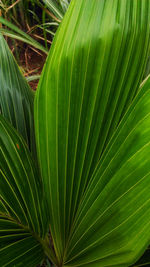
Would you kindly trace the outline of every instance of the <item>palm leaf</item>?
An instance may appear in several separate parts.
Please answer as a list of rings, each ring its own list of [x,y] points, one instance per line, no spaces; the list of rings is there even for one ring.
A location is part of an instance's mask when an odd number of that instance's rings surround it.
[[[125,141],[126,131],[132,132],[132,123],[136,127],[136,123],[141,117],[135,112],[136,118],[135,124],[130,122],[135,120],[133,111],[127,124],[129,129],[122,126],[122,130],[118,137],[125,145],[120,152],[120,158],[113,161],[115,167],[108,170],[108,177],[103,190],[99,185],[96,189],[89,186],[96,181],[103,181],[100,163],[106,154],[109,165],[117,148],[109,148],[108,144],[114,134],[117,127],[138,91],[143,75],[147,59],[150,37],[150,0],[135,1],[119,1],[99,0],[95,1],[73,0],[57,33],[41,78],[36,96],[35,107],[35,117],[37,148],[43,181],[47,198],[49,202],[49,206],[52,236],[56,253],[60,263],[66,266],[98,266],[124,264],[132,263],[140,254],[147,242],[147,236],[150,218],[149,211],[148,185],[149,179],[148,159],[149,147],[145,148],[142,139],[142,128],[138,128],[139,136],[135,130],[132,136],[134,142],[130,141],[130,145]],[[118,166],[128,166],[128,160],[133,152],[137,149],[135,142],[137,136],[139,147],[144,147],[143,154],[137,153],[124,177],[126,169],[122,168],[119,173]],[[134,172],[132,180],[130,175],[139,164],[139,177]],[[148,119],[143,121],[143,126],[149,134]],[[137,182],[137,178],[141,180],[141,184],[136,186],[133,191],[128,186],[134,186]],[[129,208],[128,201],[131,205],[131,211],[135,211],[133,216],[130,220]],[[99,219],[100,213],[103,214],[103,207],[107,210],[106,215]],[[90,210],[86,226],[86,219],[86,209]],[[93,198],[96,206],[89,209]],[[145,224],[143,238],[141,238],[143,224]],[[144,113],[145,98],[141,107]],[[114,228],[114,236],[109,234]],[[103,164],[104,172],[108,165]],[[106,217],[108,222],[104,228],[103,223],[106,222]],[[148,105],[146,107],[145,113],[149,111]],[[95,190],[100,196],[96,202],[97,196]],[[113,211],[108,210],[112,204]],[[140,191],[143,198],[140,202]],[[104,237],[108,232],[108,240]],[[148,135],[146,135],[146,141],[148,144]],[[124,190],[120,191],[122,183]],[[135,228],[131,229],[134,221]],[[102,195],[104,190],[107,196]],[[140,205],[135,206],[138,200]],[[148,161],[143,161],[145,156]],[[117,259],[116,252],[120,255]],[[94,170],[98,164],[98,170]],[[133,253],[130,252],[133,245]],[[125,190],[130,191],[127,195]],[[121,199],[122,194],[126,196]],[[133,200],[129,201],[132,195]],[[126,222],[121,226],[122,221]],[[117,193],[115,188],[119,188]],[[110,194],[114,190],[115,194]],[[126,242],[129,237],[130,242]],[[141,208],[143,204],[143,212]]]
[[[68,254],[67,265],[73,266],[75,264],[86,264],[90,262],[91,266],[99,262],[100,266],[113,266],[126,263],[129,267],[144,251],[149,242],[150,210],[149,206],[150,202],[150,197],[149,193],[150,187],[150,157],[149,159],[150,148],[150,78],[137,96],[126,114],[123,118],[119,126],[108,145],[93,175],[93,180],[88,186],[86,193],[78,210],[71,234],[66,254]]]
[[[33,112],[33,106],[34,96],[26,80],[19,69],[17,64],[12,54],[9,49],[7,44],[2,35],[0,35],[0,112],[19,132],[22,135],[29,147],[32,152],[35,153],[35,142],[34,133]]]
[[[1,265],[5,267],[6,266],[10,267],[13,266],[21,266],[19,267],[28,266],[36,266],[44,257],[44,253],[41,244],[34,238],[32,234],[29,233],[29,231],[23,229],[23,227],[19,225],[19,224],[7,219],[6,217],[0,216],[0,249]]]
[[[1,266],[36,266],[44,257],[44,251],[46,248],[47,239],[46,235],[48,228],[48,217],[46,211],[46,204],[43,198],[43,191],[40,177],[35,164],[26,145],[23,140],[6,120],[0,115],[0,193],[0,258]]]

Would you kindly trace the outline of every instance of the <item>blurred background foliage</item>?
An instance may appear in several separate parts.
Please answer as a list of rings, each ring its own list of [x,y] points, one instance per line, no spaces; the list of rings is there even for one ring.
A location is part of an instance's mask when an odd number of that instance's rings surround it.
[[[27,38],[28,39],[30,35],[35,39],[44,41],[43,46],[45,46],[45,53],[48,48],[48,44],[52,39],[68,7],[70,0],[25,0],[27,1],[21,0],[0,0],[1,18],[0,22],[4,25],[3,26],[0,31],[8,37],[11,33],[14,38],[22,40],[21,37]],[[33,41],[33,46],[35,45]]]
[[[12,51],[15,56],[17,61],[28,80],[31,86],[35,89],[36,85],[34,81],[36,81],[39,79],[41,70],[45,61],[49,49],[56,31],[68,7],[71,0],[0,0],[0,32],[5,36],[10,47]]]

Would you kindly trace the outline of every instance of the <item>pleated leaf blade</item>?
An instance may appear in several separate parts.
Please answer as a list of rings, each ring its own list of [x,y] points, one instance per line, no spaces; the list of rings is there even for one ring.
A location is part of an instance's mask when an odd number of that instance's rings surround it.
[[[81,207],[81,202],[94,178],[95,169],[106,152],[108,145],[120,122],[139,90],[139,86],[142,80],[148,55],[150,40],[150,0],[134,1],[85,0],[72,1],[56,35],[41,77],[35,101],[35,121],[37,148],[42,177],[49,206],[52,237],[56,253],[59,261],[67,266],[87,266],[91,263],[100,266],[96,261],[100,254],[100,248],[94,251],[94,243],[91,249],[96,256],[89,254],[86,259],[81,257],[82,252],[81,245],[75,245],[82,231],[76,231],[81,219],[77,217]],[[122,264],[126,264],[139,254],[147,241],[145,235],[140,248],[134,248],[134,253],[127,252]],[[122,227],[121,233],[125,231],[125,237],[119,239],[117,245],[121,244],[130,233]],[[82,243],[83,248],[91,244],[88,238]],[[136,244],[137,240],[134,233],[130,241]],[[114,255],[114,266],[121,260]],[[138,220],[136,231],[140,231],[140,224]],[[144,217],[147,227],[149,215]],[[123,200],[118,208],[123,208],[124,200]],[[120,180],[114,183],[121,183],[121,175]],[[86,230],[84,221],[83,231]],[[130,194],[125,198],[128,201]],[[124,215],[127,216],[127,208]],[[140,217],[144,216],[141,211]],[[132,208],[135,206],[132,201]],[[147,155],[149,151],[143,153]],[[124,157],[121,162],[125,162]],[[109,262],[109,267],[113,256]],[[99,174],[98,179],[102,178]],[[111,224],[107,223],[110,228]],[[136,194],[136,189],[133,194]]]
[[[9,123],[0,114],[0,264],[3,266],[37,266],[44,257],[43,243],[48,229],[48,222],[46,212],[45,203],[43,197],[43,189],[39,173],[27,147],[23,139]]]
[[[97,264],[100,266],[116,266],[115,264],[125,264],[129,266],[134,263],[142,254],[149,243],[150,208],[150,157],[149,159],[150,148],[150,78],[137,97],[124,117],[109,144],[93,175],[93,179],[91,183],[88,187],[77,214],[72,231],[68,247],[68,258],[71,265],[78,264],[78,266],[91,263],[91,267]]]

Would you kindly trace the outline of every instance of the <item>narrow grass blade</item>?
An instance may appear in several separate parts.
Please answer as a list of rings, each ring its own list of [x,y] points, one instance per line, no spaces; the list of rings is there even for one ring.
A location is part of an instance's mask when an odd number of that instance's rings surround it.
[[[64,15],[64,11],[61,7],[56,0],[43,0],[43,1],[50,11],[60,20],[62,20],[62,19]]]
[[[6,26],[10,29],[11,29],[11,31],[6,29],[6,31],[3,29],[1,29],[1,33],[3,33],[5,35],[6,32],[6,36],[13,37],[14,39],[18,39],[19,40],[27,43],[38,49],[47,54],[48,54],[48,52],[46,48],[39,43],[34,39],[27,34],[16,26],[2,17],[0,17],[0,23],[1,23]]]

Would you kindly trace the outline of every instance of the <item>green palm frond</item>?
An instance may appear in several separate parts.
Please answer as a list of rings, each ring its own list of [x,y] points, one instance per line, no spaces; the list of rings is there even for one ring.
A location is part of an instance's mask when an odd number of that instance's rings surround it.
[[[150,0],[113,0],[72,0],[55,37],[40,79],[34,102],[34,117],[36,144],[38,159],[36,163],[25,142],[19,133],[6,120],[12,118],[0,114],[0,243],[0,260],[3,266],[35,266],[47,257],[56,267],[103,267],[140,266],[149,262],[146,250],[150,241],[150,116],[150,76],[142,83],[150,49]],[[7,61],[1,64],[0,73],[5,77],[2,81],[5,86],[6,72],[7,66],[10,73],[14,70],[12,61]],[[19,94],[25,94],[25,89],[21,90],[21,83],[17,86]],[[12,103],[15,103],[13,97],[16,91],[12,89],[11,95]],[[58,15],[64,14],[62,5]],[[5,54],[6,59],[10,53],[7,48]],[[5,100],[4,108],[7,103],[4,92],[2,96]],[[10,80],[17,82],[11,73]],[[22,106],[20,99],[15,105]],[[6,82],[5,92],[10,83]],[[12,110],[12,105],[8,105],[8,110]],[[0,55],[4,56],[0,47]],[[48,2],[54,5],[54,0]],[[23,118],[21,113],[17,118]]]

